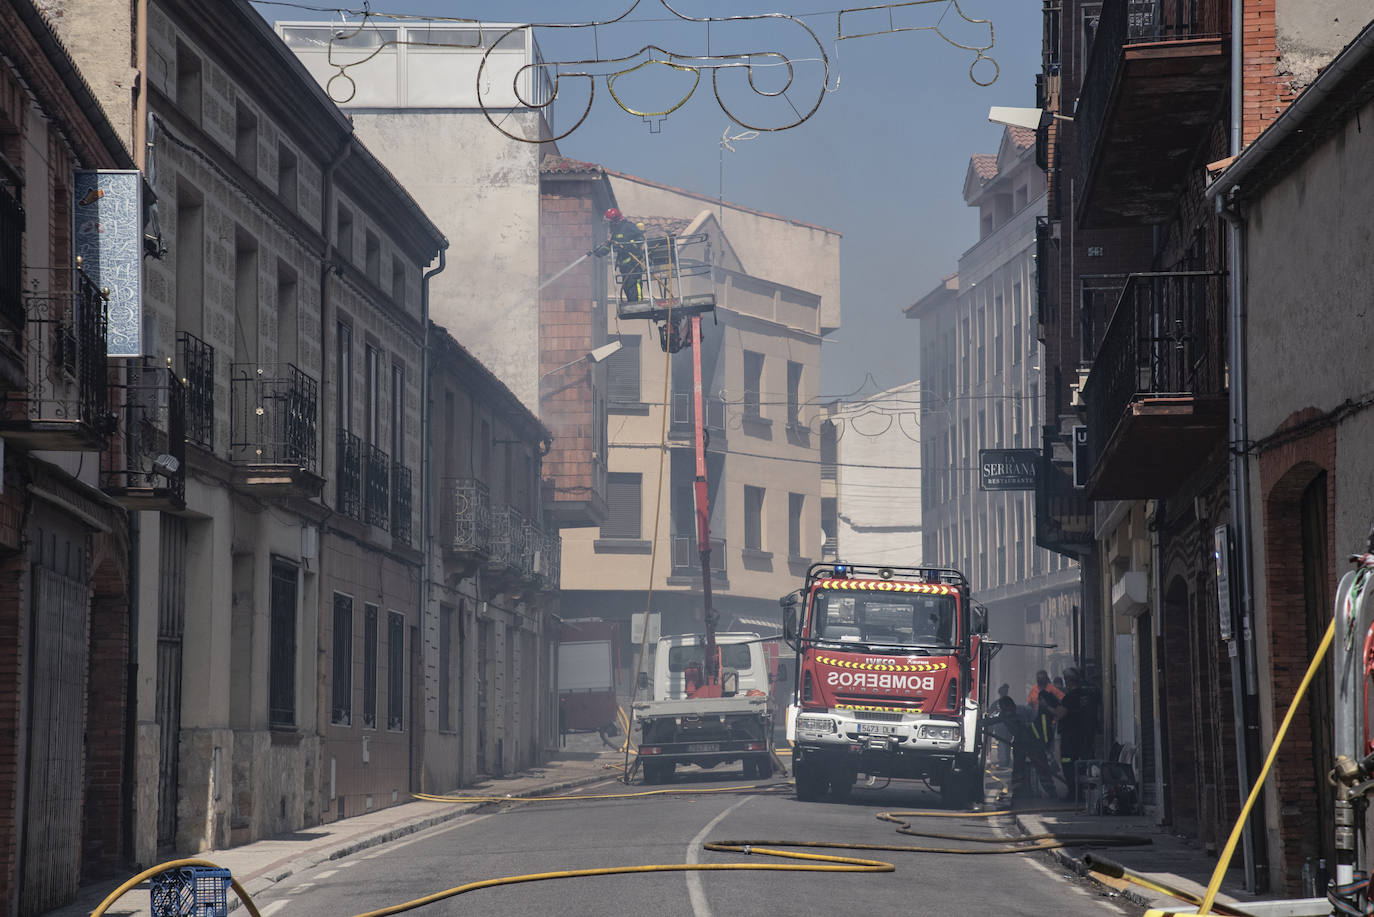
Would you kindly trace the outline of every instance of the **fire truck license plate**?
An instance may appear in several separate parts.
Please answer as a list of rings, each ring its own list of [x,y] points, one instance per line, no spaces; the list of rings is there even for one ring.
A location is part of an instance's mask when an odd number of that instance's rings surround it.
[[[692,753],[716,752],[720,750],[720,743],[696,743],[687,745],[687,752]]]
[[[882,735],[893,735],[897,733],[897,728],[891,725],[861,723],[857,725],[859,734]]]

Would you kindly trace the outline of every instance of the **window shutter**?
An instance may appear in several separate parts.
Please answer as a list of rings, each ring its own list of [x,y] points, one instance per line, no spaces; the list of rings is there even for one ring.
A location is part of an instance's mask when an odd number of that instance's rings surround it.
[[[640,358],[640,347],[641,339],[637,337],[622,337],[618,339],[622,345],[621,349],[609,357],[606,362],[609,400],[614,403],[639,403],[641,399]]]
[[[641,535],[641,474],[611,473],[607,479],[607,518],[601,529],[602,538],[640,539]]]

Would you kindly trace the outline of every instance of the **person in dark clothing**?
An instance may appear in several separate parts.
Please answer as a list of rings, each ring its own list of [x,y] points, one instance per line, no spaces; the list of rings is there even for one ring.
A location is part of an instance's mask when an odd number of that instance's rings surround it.
[[[1033,792],[1032,773],[1039,778],[1039,782],[1044,791],[1052,797],[1056,795],[1053,772],[1050,766],[1043,741],[1033,726],[1018,709],[1014,699],[1008,696],[998,697],[996,715],[983,720],[984,726],[993,729],[1000,741],[1007,741],[1011,746],[1013,754],[1013,792]]]
[[[1060,737],[1060,759],[1064,777],[1071,797],[1076,793],[1076,764],[1081,759],[1091,757],[1093,739],[1095,731],[1095,704],[1092,692],[1082,681],[1076,668],[1069,668],[1064,671],[1065,693],[1059,704],[1063,712],[1059,717],[1058,726]]]
[[[626,219],[618,208],[613,207],[606,210],[604,217],[609,226],[610,234],[608,239],[592,250],[591,254],[598,257],[614,253],[616,272],[621,277],[623,302],[640,302],[647,298],[643,227]]]

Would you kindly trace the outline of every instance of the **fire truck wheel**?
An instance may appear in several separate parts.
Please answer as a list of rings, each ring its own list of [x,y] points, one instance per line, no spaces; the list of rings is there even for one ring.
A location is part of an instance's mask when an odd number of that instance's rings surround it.
[[[794,766],[794,774],[797,796],[800,801],[810,802],[819,800],[824,792],[828,782],[825,773],[819,772],[809,763],[798,760]]]

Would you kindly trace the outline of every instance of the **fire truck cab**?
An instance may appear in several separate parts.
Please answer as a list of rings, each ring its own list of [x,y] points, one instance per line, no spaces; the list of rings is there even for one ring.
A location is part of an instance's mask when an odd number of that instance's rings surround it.
[[[802,589],[783,598],[785,641],[796,652],[794,700],[788,719],[798,799],[847,798],[859,774],[924,780],[939,788],[947,804],[965,806],[982,802],[986,736],[981,721],[987,690],[985,615],[971,603],[968,582],[960,571],[944,568],[834,564],[813,564]]]

